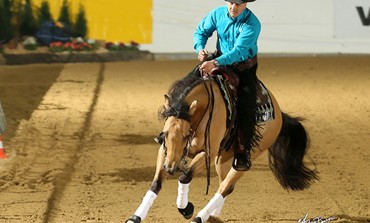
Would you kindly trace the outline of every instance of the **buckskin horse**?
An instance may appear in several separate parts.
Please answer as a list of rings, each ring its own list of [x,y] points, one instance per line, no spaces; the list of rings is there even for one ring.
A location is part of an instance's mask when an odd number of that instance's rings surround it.
[[[167,175],[172,175],[180,171],[178,182],[178,194],[176,202],[179,211],[187,220],[193,217],[194,205],[188,201],[189,186],[193,176],[207,170],[207,194],[208,192],[211,165],[213,161],[219,180],[219,187],[214,196],[203,209],[202,208],[191,222],[196,223],[206,222],[211,216],[219,217],[226,197],[232,192],[236,183],[243,175],[245,171],[237,171],[232,168],[235,142],[235,128],[233,114],[234,108],[232,92],[235,87],[231,83],[232,77],[228,75],[233,72],[218,69],[211,72],[213,74],[204,77],[190,74],[174,83],[165,97],[163,107],[160,111],[160,115],[165,119],[163,131],[155,140],[161,145],[158,152],[155,175],[150,187],[136,211],[125,223],[139,223],[144,220],[158,194]],[[251,156],[252,161],[265,151],[269,149],[269,165],[279,183],[285,190],[302,190],[308,188],[314,180],[318,179],[316,171],[308,168],[303,161],[308,148],[308,135],[299,118],[292,117],[282,112],[274,96],[262,83],[258,81],[257,105],[256,117],[258,124],[256,128],[259,134],[258,147],[252,149]]]

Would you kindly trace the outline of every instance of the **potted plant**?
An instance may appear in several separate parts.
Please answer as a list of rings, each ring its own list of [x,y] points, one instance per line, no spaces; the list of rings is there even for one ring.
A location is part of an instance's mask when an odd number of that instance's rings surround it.
[[[23,43],[23,45],[24,49],[29,50],[36,50],[38,46],[36,39],[33,37],[28,37]]]

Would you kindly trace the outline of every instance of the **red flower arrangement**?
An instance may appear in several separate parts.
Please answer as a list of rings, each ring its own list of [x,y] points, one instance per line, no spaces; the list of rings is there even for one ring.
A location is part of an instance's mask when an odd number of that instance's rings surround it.
[[[110,51],[115,51],[132,50],[138,50],[139,48],[139,44],[137,42],[131,41],[129,45],[125,45],[127,44],[121,42],[117,43],[109,42],[105,44],[105,48],[109,50]]]
[[[73,41],[64,43],[60,42],[54,42],[50,43],[49,48],[51,52],[61,52],[68,51],[70,52],[75,51],[79,52],[80,51],[91,51],[96,49],[96,47],[94,44],[90,44],[86,42],[80,42]]]

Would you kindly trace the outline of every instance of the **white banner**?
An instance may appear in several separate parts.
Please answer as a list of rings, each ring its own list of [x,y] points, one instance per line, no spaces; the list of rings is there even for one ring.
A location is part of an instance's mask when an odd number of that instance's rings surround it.
[[[364,38],[370,39],[370,0],[335,0],[335,29],[334,38]]]
[[[281,54],[298,53],[320,54],[331,53],[370,54],[370,0],[310,0],[257,0],[247,5],[256,15],[261,22],[262,28],[258,43],[259,53],[268,53]],[[141,47],[155,53],[190,53],[195,58],[196,54],[193,48],[193,33],[198,23],[209,11],[218,6],[227,4],[224,0],[154,0],[153,11],[153,43]],[[215,49],[215,34],[207,44],[207,49],[211,51]]]

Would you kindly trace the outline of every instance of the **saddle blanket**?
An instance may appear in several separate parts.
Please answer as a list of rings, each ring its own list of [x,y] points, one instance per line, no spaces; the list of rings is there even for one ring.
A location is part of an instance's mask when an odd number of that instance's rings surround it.
[[[257,106],[256,117],[257,123],[260,123],[269,121],[274,119],[275,118],[274,113],[274,109],[270,94],[269,93],[267,89],[262,82],[258,80],[257,93]]]
[[[274,113],[274,108],[272,102],[271,97],[267,89],[263,83],[258,79],[257,88],[257,94],[256,101],[257,109],[255,115],[257,124],[258,124],[272,120],[275,118]],[[231,88],[234,88],[234,86],[229,86],[232,84],[225,80],[223,76],[217,75],[215,79],[219,86],[223,95],[224,100],[227,108],[228,126],[232,120],[232,116],[235,111],[234,109],[236,105],[237,96],[232,93],[232,90],[228,90]]]

